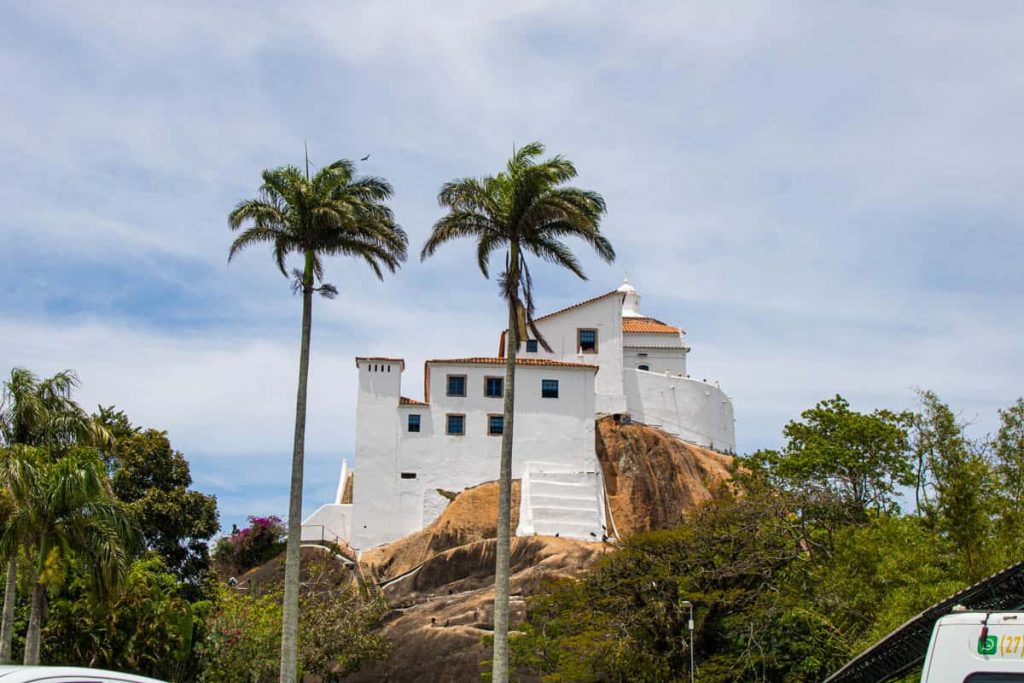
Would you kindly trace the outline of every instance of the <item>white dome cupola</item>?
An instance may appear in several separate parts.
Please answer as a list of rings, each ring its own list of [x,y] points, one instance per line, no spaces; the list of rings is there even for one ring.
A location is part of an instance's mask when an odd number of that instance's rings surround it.
[[[640,318],[644,317],[639,311],[639,303],[640,297],[636,289],[629,282],[628,277],[624,277],[623,283],[616,291],[623,294],[622,315],[624,317]]]

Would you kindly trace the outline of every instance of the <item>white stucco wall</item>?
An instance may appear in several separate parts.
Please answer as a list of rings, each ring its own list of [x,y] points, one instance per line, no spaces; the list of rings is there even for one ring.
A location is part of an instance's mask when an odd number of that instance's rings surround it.
[[[627,369],[624,374],[624,386],[632,420],[660,427],[685,440],[717,451],[730,452],[735,451],[734,419],[731,401],[719,388],[712,384],[688,378],[632,369]]]
[[[458,364],[432,361],[429,365],[429,405],[398,405],[399,384],[392,385],[360,367],[360,391],[357,412],[353,533],[352,544],[361,549],[384,543],[425,527],[440,513],[448,502],[436,490],[456,491],[498,478],[501,437],[487,435],[488,415],[503,413],[503,398],[484,397],[484,377],[504,375],[504,364]],[[515,445],[512,476],[519,479],[527,461],[555,462],[573,471],[595,471],[596,465],[594,435],[594,381],[596,369],[584,367],[518,366],[516,372]],[[446,396],[448,374],[466,375],[466,397]],[[448,413],[465,415],[465,434],[460,436],[445,434]],[[541,396],[541,379],[559,380],[559,398],[550,400]],[[408,415],[420,415],[420,432],[408,432]]]
[[[671,349],[627,345],[624,349],[624,369],[636,369],[640,364],[648,365],[651,372],[663,373],[667,371],[671,374],[685,376],[686,372],[686,351],[681,348],[669,348]]]
[[[340,541],[347,543],[351,537],[352,504],[328,504],[322,506],[303,521],[301,528],[301,540],[306,541],[316,542],[323,541],[333,542]]]
[[[596,378],[595,410],[599,413],[624,413],[626,404],[622,384],[623,353],[622,310],[622,296],[617,292],[537,321],[537,327],[553,350],[548,354],[541,346],[536,354],[525,352],[525,344],[519,348],[524,357],[552,358],[569,362],[595,363],[601,369]],[[577,333],[580,328],[598,330],[597,353],[578,355]]]
[[[397,435],[393,425],[398,409],[401,385],[402,363],[395,360],[357,359],[358,375],[359,379],[356,410],[356,428],[354,469],[356,473],[353,491],[353,509],[351,529],[351,544],[357,548],[363,547],[366,539],[389,535],[392,528],[403,528],[395,514],[398,499],[397,456]]]

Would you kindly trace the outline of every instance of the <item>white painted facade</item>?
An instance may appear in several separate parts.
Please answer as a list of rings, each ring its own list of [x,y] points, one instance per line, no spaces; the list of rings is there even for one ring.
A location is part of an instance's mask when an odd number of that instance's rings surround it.
[[[626,413],[635,421],[655,425],[690,442],[729,453],[735,448],[731,400],[715,385],[686,376],[687,347],[683,330],[640,314],[638,292],[627,282],[616,290],[535,320],[550,352],[537,342],[521,343],[517,361],[513,477],[522,480],[519,534],[552,534],[594,540],[605,534],[604,488],[595,454],[595,416]],[[359,373],[352,505],[340,503],[348,473],[344,467],[336,501],[319,509],[304,522],[304,534],[311,537],[326,528],[358,550],[394,540],[431,524],[449,502],[441,491],[454,493],[498,477],[501,437],[491,419],[501,417],[504,398],[487,394],[488,378],[504,380],[504,332],[498,357],[429,360],[424,367],[424,401],[402,397],[403,359],[357,357]],[[557,398],[545,397],[543,387],[557,381]],[[461,433],[449,433],[461,423]]]

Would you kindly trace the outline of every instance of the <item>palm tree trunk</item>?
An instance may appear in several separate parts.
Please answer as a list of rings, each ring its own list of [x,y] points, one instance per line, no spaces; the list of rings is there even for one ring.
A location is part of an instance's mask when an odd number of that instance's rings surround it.
[[[510,510],[511,504],[515,362],[519,344],[518,333],[518,318],[514,293],[518,291],[518,268],[519,252],[518,245],[513,243],[511,249],[508,291],[508,325],[504,387],[503,427],[500,462],[494,598],[494,633],[492,663],[492,683],[507,683],[509,676],[509,651],[508,647],[509,615],[509,581],[511,522]]]
[[[17,553],[13,551],[8,561],[4,597],[2,619],[0,623],[0,664],[11,664],[12,651],[13,629],[16,589]]]
[[[45,603],[45,588],[40,579],[48,551],[47,545],[44,541],[40,543],[37,564],[31,583],[32,587],[29,622],[26,635],[23,665],[39,665],[41,639],[41,628]]]
[[[303,280],[303,308],[300,358],[289,504],[287,527],[286,558],[283,604],[280,679],[280,683],[294,683],[298,676],[298,646],[301,524],[304,454],[304,439],[306,415],[313,287],[313,252],[307,252]]]

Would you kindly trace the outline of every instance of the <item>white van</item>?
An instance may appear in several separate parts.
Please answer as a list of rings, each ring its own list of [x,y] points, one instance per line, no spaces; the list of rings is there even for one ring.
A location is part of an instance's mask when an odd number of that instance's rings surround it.
[[[1024,683],[1024,612],[955,612],[936,620],[922,670],[921,683]]]

